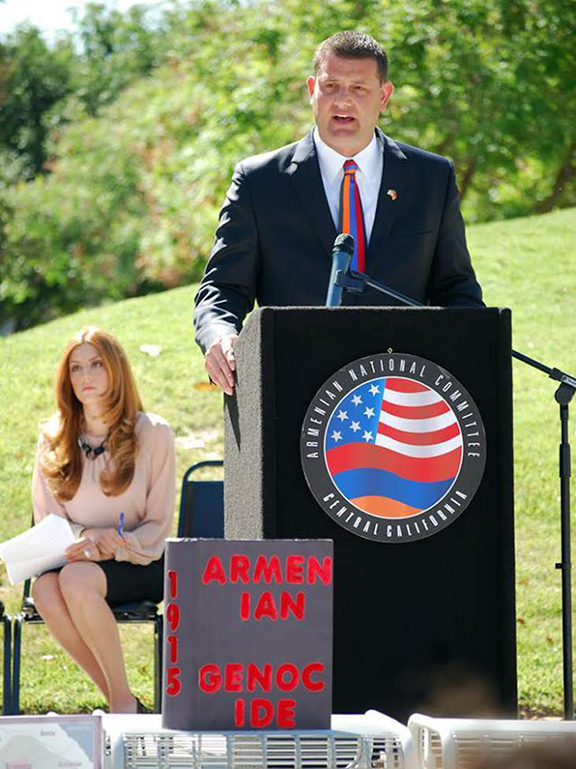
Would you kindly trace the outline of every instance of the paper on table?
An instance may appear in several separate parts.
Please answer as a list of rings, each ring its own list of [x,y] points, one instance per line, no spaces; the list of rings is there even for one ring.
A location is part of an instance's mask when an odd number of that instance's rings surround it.
[[[49,514],[38,523],[19,535],[0,544],[0,556],[5,562],[9,578],[13,585],[20,581],[37,575],[47,570],[60,567],[66,563],[65,550],[76,541],[70,525],[66,519],[54,514]]]

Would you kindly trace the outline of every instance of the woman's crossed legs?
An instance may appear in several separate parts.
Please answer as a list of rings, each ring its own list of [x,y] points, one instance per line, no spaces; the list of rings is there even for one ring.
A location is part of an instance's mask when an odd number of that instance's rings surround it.
[[[117,624],[113,614],[105,599],[107,588],[106,575],[96,563],[78,562],[65,565],[59,572],[48,572],[38,577],[33,586],[33,594],[36,607],[51,633],[100,689],[108,701],[112,713],[136,713],[136,701],[128,684]]]

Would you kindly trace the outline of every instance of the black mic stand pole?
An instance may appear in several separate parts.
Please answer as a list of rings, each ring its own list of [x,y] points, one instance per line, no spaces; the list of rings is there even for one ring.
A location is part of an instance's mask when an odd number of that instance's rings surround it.
[[[512,349],[512,357],[545,373],[560,384],[555,393],[555,399],[560,406],[561,438],[559,457],[559,468],[561,491],[561,562],[555,564],[555,568],[562,571],[562,606],[564,719],[571,722],[574,718],[572,623],[571,576],[571,520],[570,497],[571,457],[568,426],[569,420],[569,404],[576,391],[576,379],[556,368],[551,368],[540,362]],[[340,272],[334,282],[344,290],[354,294],[362,294],[367,286],[387,295],[408,306],[421,307],[425,305],[392,289],[362,273],[348,270],[344,273]]]
[[[576,379],[556,368],[551,368],[521,353],[512,351],[512,355],[523,362],[547,374],[551,379],[561,382],[554,396],[560,408],[561,440],[559,451],[559,470],[561,493],[561,562],[555,564],[556,569],[560,569],[562,573],[562,611],[563,645],[564,704],[564,720],[574,720],[573,673],[571,571],[571,520],[570,497],[571,457],[568,426],[569,420],[569,404],[576,391]]]

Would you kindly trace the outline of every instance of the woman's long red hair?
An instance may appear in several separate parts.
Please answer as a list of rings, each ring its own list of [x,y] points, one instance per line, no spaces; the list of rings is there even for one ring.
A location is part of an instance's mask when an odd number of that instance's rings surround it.
[[[109,385],[103,403],[103,417],[108,427],[108,436],[106,448],[113,460],[112,469],[101,473],[100,483],[105,495],[118,496],[128,487],[133,479],[137,446],[134,429],[138,413],[143,407],[127,356],[119,342],[109,333],[93,326],[82,328],[69,342],[62,357],[56,374],[55,391],[58,410],[44,427],[40,463],[40,468],[56,498],[61,502],[72,500],[78,489],[82,475],[82,450],[77,441],[84,429],[83,405],[76,397],[70,380],[69,361],[72,351],[84,342],[92,345],[101,357],[107,372]]]

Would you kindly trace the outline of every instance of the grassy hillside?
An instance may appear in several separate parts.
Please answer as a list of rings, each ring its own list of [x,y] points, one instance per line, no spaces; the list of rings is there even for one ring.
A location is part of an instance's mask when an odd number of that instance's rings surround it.
[[[554,564],[560,560],[560,529],[558,459],[559,429],[558,406],[554,399],[556,384],[542,373],[515,360],[514,365],[514,433],[518,666],[520,702],[527,712],[562,712],[561,577]],[[574,375],[576,371],[576,250],[574,246],[576,209],[543,216],[475,226],[469,230],[469,245],[489,305],[510,307],[513,312],[513,345],[515,349]],[[576,412],[574,407],[569,439],[576,445]]]
[[[122,340],[132,360],[146,408],[167,417],[178,437],[178,476],[197,459],[222,456],[221,399],[219,393],[206,387],[201,356],[192,341],[191,318],[194,287],[183,287],[164,293],[86,310],[0,341],[1,377],[0,384],[0,541],[27,528],[30,517],[29,486],[39,421],[53,411],[52,381],[54,369],[66,339],[82,325],[93,323],[109,329]],[[562,713],[562,673],[560,575],[553,567],[560,555],[557,449],[559,437],[555,384],[542,374],[515,361],[514,367],[517,614],[520,698],[524,714]],[[469,244],[488,305],[513,308],[514,348],[574,374],[576,370],[576,277],[574,243],[576,213],[575,209],[538,217],[470,227]],[[43,628],[25,628],[23,647],[25,652],[21,703],[27,712],[90,710],[101,703],[98,695],[48,637]],[[151,703],[151,636],[148,629],[123,631],[128,651],[130,676],[136,691]],[[21,587],[11,587],[2,570],[0,596],[12,614],[18,609]],[[139,351],[140,344],[160,344],[161,354],[154,358]],[[576,446],[575,416],[569,433]]]

